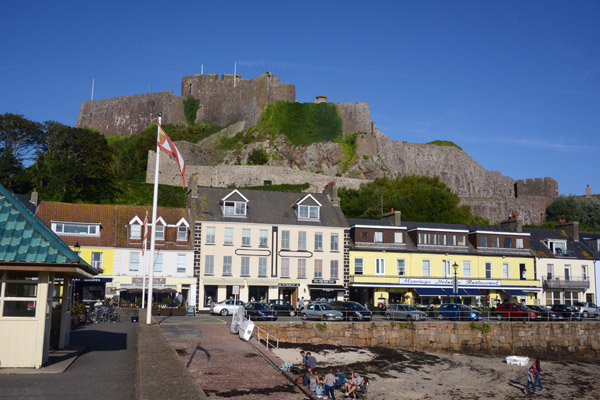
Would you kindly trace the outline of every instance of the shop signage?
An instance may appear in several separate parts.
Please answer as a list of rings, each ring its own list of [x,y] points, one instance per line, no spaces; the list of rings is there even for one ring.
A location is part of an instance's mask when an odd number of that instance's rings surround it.
[[[278,286],[281,287],[299,287],[299,283],[279,283]]]
[[[153,278],[153,283],[154,285],[159,284],[166,284],[166,278]],[[143,278],[135,277],[133,277],[132,280],[132,284],[143,284]],[[146,283],[148,283],[148,279],[146,279]]]
[[[314,284],[336,284],[336,280],[332,280],[318,279],[313,279],[312,282]]]
[[[399,285],[433,285],[431,286],[439,285],[448,285],[452,286],[454,283],[454,278],[440,278],[436,279],[420,278],[399,278]],[[501,287],[501,280],[468,279],[458,279],[458,285],[463,286],[478,286]]]

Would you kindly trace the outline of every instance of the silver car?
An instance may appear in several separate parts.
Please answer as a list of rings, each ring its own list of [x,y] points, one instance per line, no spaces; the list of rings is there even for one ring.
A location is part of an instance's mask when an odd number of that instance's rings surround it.
[[[401,319],[418,321],[419,320],[427,320],[427,314],[410,305],[398,304],[391,304],[387,309],[385,315],[388,320],[394,320]]]
[[[226,316],[234,313],[238,306],[244,307],[245,303],[243,301],[239,300],[234,301],[233,299],[227,299],[229,300],[222,301],[218,303],[215,303],[211,306],[210,311],[211,314],[219,314],[223,316]]]
[[[339,311],[335,310],[332,306],[327,303],[312,303],[307,305],[302,312],[302,317],[304,320],[313,319],[322,320],[337,321],[341,321],[343,318],[343,314]]]

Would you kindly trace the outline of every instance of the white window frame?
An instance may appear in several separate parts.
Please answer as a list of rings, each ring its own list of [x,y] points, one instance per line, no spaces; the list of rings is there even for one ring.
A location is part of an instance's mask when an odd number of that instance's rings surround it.
[[[364,259],[359,257],[358,257],[354,259],[354,274],[357,275],[363,275],[364,273]]]
[[[319,259],[315,259],[314,262],[314,278],[317,279],[322,279],[323,277],[323,260]]]
[[[184,253],[178,253],[177,256],[177,273],[185,273],[186,271],[187,259],[187,255]]]
[[[486,279],[492,279],[492,262],[486,262],[485,265],[485,269]]]
[[[394,232],[394,242],[398,244],[404,243],[403,242],[403,236],[402,232]]]
[[[155,260],[153,264],[154,272],[162,272],[163,270],[163,253],[155,253]]]
[[[223,202],[223,214],[230,216],[246,216],[247,211],[246,202],[240,201],[227,201],[227,200]]]
[[[299,258],[298,261],[298,272],[297,270],[298,275],[298,279],[305,279],[306,277],[306,259],[304,258]]]
[[[464,260],[463,263],[463,277],[471,277],[471,261],[469,260]]]
[[[251,276],[250,275],[250,257],[246,256],[242,256],[241,259],[241,269],[240,276],[245,277]]]
[[[449,278],[452,277],[452,271],[451,260],[442,260],[442,265],[443,275],[445,278]]]
[[[516,248],[519,249],[523,249],[524,247],[524,239],[522,238],[516,238]]]
[[[547,270],[546,279],[548,280],[550,280],[554,279],[554,264],[547,264]]]
[[[213,245],[216,244],[216,227],[207,227],[206,230],[206,235],[205,244],[209,245]]]
[[[165,240],[165,226],[161,224],[157,224],[156,227],[155,232],[155,236],[156,240]]]
[[[70,222],[52,222],[51,226],[53,231],[57,234],[61,236],[79,236],[100,237],[100,223]],[[69,228],[67,227],[80,228],[75,232],[65,232],[65,228]],[[140,226],[142,226],[138,224],[131,224]]]
[[[267,257],[259,257],[259,261],[258,274],[259,277],[267,277]]]
[[[446,235],[444,234],[439,234],[438,237],[438,244],[441,245],[446,245]]]
[[[431,260],[427,259],[423,259],[422,262],[422,276],[431,276]]]
[[[2,280],[4,271],[0,271],[0,317],[7,320],[11,318],[36,318],[37,311],[37,307],[42,305],[44,302],[38,302],[38,292],[39,274],[34,272],[30,277],[15,277],[15,279],[10,279]],[[4,315],[5,311],[5,304],[8,302],[15,302],[24,303],[23,305],[27,307],[28,315]],[[18,296],[8,296],[6,285],[10,285],[9,284],[33,286],[33,297],[30,292],[26,295]],[[1,288],[3,284],[5,288]]]
[[[187,239],[187,227],[185,226],[178,226],[177,229],[177,241],[186,241]]]
[[[103,268],[102,267],[103,253],[101,252],[92,252],[91,255],[91,265],[98,271]],[[98,259],[94,260],[96,255]]]
[[[385,259],[383,258],[376,258],[375,261],[375,269],[376,275],[381,276],[385,275]]]
[[[456,235],[450,234],[448,236],[447,234],[448,244],[450,246],[455,246],[457,242],[456,241]]]
[[[259,247],[268,247],[268,230],[263,230],[262,228],[259,232]]]
[[[130,252],[129,263],[129,271],[139,271],[140,261],[140,252]]]
[[[138,224],[131,224],[130,227],[130,236],[129,234],[130,239],[141,239],[142,233],[142,225]]]
[[[589,278],[587,274],[587,265],[583,265],[581,266],[582,272],[582,280],[587,281]]]
[[[227,246],[231,246],[233,245],[234,237],[234,228],[230,227],[226,227],[224,230],[224,245]]]
[[[492,238],[492,242],[491,240],[492,246],[490,247],[499,248],[499,237],[495,236],[493,237]]]
[[[290,259],[288,258],[281,258],[281,277],[284,278],[290,278]]]
[[[214,276],[214,255],[206,255],[205,258],[204,275],[213,276]]]
[[[290,250],[290,231],[288,230],[282,230],[281,239],[281,248],[284,250]]]
[[[299,219],[303,219],[318,220],[320,217],[320,208],[319,206],[307,205],[298,205],[298,217]]]
[[[377,243],[382,243],[383,241],[383,233],[381,231],[378,231],[374,232],[374,242]]]
[[[307,245],[306,240],[307,232],[305,231],[299,231],[298,234],[298,250],[302,250],[303,251],[307,250]]]
[[[406,274],[406,260],[403,258],[398,258],[396,259],[397,275],[400,276],[405,276]]]
[[[323,233],[321,232],[315,232],[314,239],[314,251],[323,251]]]
[[[334,252],[338,252],[339,250],[339,237],[338,233],[332,233],[330,239],[330,251]]]
[[[243,228],[242,231],[242,247],[250,247],[251,245],[251,229],[245,228]]]
[[[232,276],[232,256],[228,256],[227,255],[223,256],[223,276]]]
[[[502,263],[502,267],[503,279],[510,279],[510,267],[509,263]]]
[[[337,260],[330,260],[330,279],[337,279],[339,274],[339,261]]]

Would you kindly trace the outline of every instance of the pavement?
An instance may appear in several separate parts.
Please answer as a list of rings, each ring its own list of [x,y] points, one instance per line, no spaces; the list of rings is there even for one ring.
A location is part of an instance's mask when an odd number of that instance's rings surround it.
[[[42,369],[0,369],[0,399],[36,399],[61,400],[85,398],[93,398],[149,400],[156,399],[217,399],[224,398],[305,400],[315,398],[293,382],[294,376],[280,371],[278,367],[284,362],[254,338],[247,343],[229,332],[228,318],[200,314],[194,317],[154,317],[151,325],[131,322],[128,317],[115,324],[105,323],[83,325],[71,332],[71,347],[51,352],[49,361]]]

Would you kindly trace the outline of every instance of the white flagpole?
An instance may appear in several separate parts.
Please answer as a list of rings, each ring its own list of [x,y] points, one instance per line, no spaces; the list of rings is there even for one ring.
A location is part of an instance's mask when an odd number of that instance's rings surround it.
[[[149,278],[148,293],[147,325],[151,325],[152,298],[153,286],[153,275],[155,255],[155,240],[156,222],[157,208],[158,186],[159,167],[160,149],[158,145],[162,112],[161,114],[159,111],[158,118],[157,137],[155,174],[154,187],[152,218],[151,243],[150,258],[150,267]]]
[[[237,69],[237,62],[234,62],[234,89],[236,86],[236,77],[237,71],[236,73]]]
[[[143,254],[144,254],[142,262],[143,276],[143,281],[142,302],[142,309],[144,309],[145,305],[146,282],[147,257],[147,253],[146,249],[147,245],[147,221],[148,213],[146,210],[146,215],[144,227],[143,239],[142,243],[143,249]]]
[[[94,98],[94,79],[93,77],[92,83],[91,98],[92,101]]]

